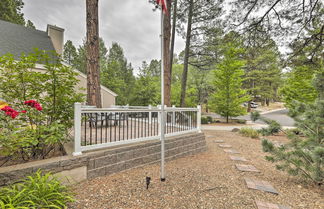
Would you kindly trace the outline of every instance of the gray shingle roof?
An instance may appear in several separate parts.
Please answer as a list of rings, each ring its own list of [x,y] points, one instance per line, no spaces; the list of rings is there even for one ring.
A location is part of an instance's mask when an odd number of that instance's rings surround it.
[[[10,53],[14,55],[14,57],[18,59],[22,53],[27,54],[34,52],[35,48],[48,51],[49,50],[53,51],[55,50],[53,46],[52,42],[50,38],[47,34],[47,32],[36,30],[31,28],[27,28],[21,25],[19,25],[0,20],[0,56],[3,56],[5,54]]]

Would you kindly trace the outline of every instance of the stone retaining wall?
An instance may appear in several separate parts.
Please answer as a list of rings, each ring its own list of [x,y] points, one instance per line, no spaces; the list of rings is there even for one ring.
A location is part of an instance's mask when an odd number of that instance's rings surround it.
[[[12,166],[4,167],[0,168],[0,186],[15,182],[20,179],[40,169],[44,171],[49,171],[55,174],[64,181],[69,183],[73,183],[88,179],[111,174],[132,168],[158,162],[160,161],[160,140],[153,140],[150,141],[115,147],[102,150],[89,152],[77,157],[69,156],[59,157],[33,162]],[[165,144],[166,154],[165,152],[166,160],[170,160],[189,155],[205,151],[206,149],[206,143],[204,134],[200,133],[194,133],[185,135],[167,138]]]

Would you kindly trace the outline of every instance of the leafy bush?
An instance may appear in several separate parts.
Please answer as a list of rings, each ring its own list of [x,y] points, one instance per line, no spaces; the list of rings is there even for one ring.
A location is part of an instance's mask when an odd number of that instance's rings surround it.
[[[75,201],[74,200],[71,193],[69,192],[67,187],[63,185],[53,176],[50,173],[44,174],[40,171],[38,171],[33,175],[28,177],[21,183],[16,184],[6,187],[0,188],[0,206],[5,209],[8,208],[36,208],[67,208],[67,203]]]
[[[267,124],[268,124],[268,127],[260,129],[259,132],[261,135],[266,136],[272,135],[278,133],[282,130],[280,124],[274,120],[271,120],[267,118],[261,116],[260,113],[261,112],[255,111],[250,113],[250,117],[252,121],[261,120]]]
[[[0,111],[0,155],[8,159],[16,158],[24,160],[44,158],[54,149],[58,146],[61,150],[64,142],[67,140],[68,131],[73,125],[73,103],[83,101],[83,94],[77,92],[76,86],[78,82],[77,75],[72,69],[61,64],[56,55],[52,57],[44,52],[36,52],[27,56],[21,56],[19,60],[15,60],[12,55],[7,55],[0,57],[0,81],[1,85],[0,92],[1,97],[10,105]],[[36,63],[43,63],[45,70],[41,72],[29,70],[35,68]]]
[[[207,119],[208,123],[212,123],[213,121],[212,117],[211,116],[207,116]]]
[[[277,122],[273,120],[264,120],[268,125],[268,127],[267,128],[263,128],[259,130],[259,133],[263,136],[268,136],[273,135],[280,132],[281,128],[281,125]]]
[[[299,131],[298,135],[293,132],[289,132],[288,137],[291,142],[279,147],[274,146],[271,142],[266,139],[262,141],[263,150],[271,155],[266,157],[267,160],[277,163],[276,168],[282,170],[286,171],[291,175],[300,176],[310,180],[320,185],[324,183],[324,97],[320,97],[314,104],[306,104],[298,102],[295,102],[293,106],[289,111],[290,115],[295,121]],[[324,93],[324,90],[318,87],[324,88],[322,81],[320,85],[316,85],[320,93]],[[324,79],[324,72],[322,75],[318,75]]]
[[[237,122],[237,123],[242,124],[246,124],[246,120],[242,119],[238,119]]]
[[[68,128],[72,127],[73,123],[73,104],[76,102],[80,102],[84,101],[84,95],[78,92],[76,86],[79,82],[77,78],[78,73],[74,72],[71,68],[62,64],[55,54],[51,55],[45,52],[36,51],[35,53],[32,53],[27,56],[22,55],[18,61],[11,55],[5,55],[0,58],[0,84],[1,82],[0,94],[2,99],[12,106],[23,107],[22,101],[31,100],[36,100],[44,106],[42,112],[47,116],[44,118],[46,123],[52,123],[56,122],[62,124]],[[34,69],[37,63],[42,63],[45,69],[42,72],[29,70]]]
[[[255,138],[259,138],[259,134],[258,131],[257,131],[252,128],[248,127],[244,127],[240,129],[239,133],[244,136],[246,137]]]
[[[201,117],[201,124],[208,124],[208,119],[205,117]]]
[[[256,111],[252,112],[251,111],[250,116],[251,120],[254,122],[259,119],[260,119],[261,115],[260,116],[260,112]]]

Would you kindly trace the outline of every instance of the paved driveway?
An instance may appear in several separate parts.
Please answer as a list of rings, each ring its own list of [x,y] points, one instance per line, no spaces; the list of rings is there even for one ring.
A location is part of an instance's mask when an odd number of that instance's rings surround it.
[[[287,115],[288,113],[288,109],[282,109],[284,110],[280,110],[267,113],[263,114],[262,115],[262,116],[272,120],[274,120],[276,121],[283,126],[294,126],[294,122],[295,123],[293,119]],[[257,123],[263,124],[265,123],[261,121],[257,121]]]
[[[286,114],[288,114],[288,109],[281,109],[279,110],[273,111],[266,113],[262,114],[262,116],[276,121],[283,126],[287,126],[290,127],[294,126],[294,120]],[[251,120],[249,114],[248,114],[244,116],[240,116],[236,118],[240,119]],[[262,121],[259,120],[254,123],[261,124],[266,124]],[[215,117],[220,117],[219,115],[215,114],[208,114]]]

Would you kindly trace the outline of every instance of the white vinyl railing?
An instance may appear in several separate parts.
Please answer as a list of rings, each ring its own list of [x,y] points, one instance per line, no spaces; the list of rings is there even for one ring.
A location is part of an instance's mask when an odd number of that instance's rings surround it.
[[[118,145],[127,144],[143,141],[159,139],[161,135],[160,127],[161,117],[161,106],[156,107],[150,106],[145,107],[141,106],[117,106],[110,108],[97,108],[89,106],[83,106],[79,103],[75,103],[74,114],[74,151],[73,155],[81,155],[83,151],[91,150],[114,146]],[[197,108],[178,108],[174,107],[165,107],[164,115],[165,119],[165,136],[172,136],[195,132],[200,132],[201,109],[199,105]]]

